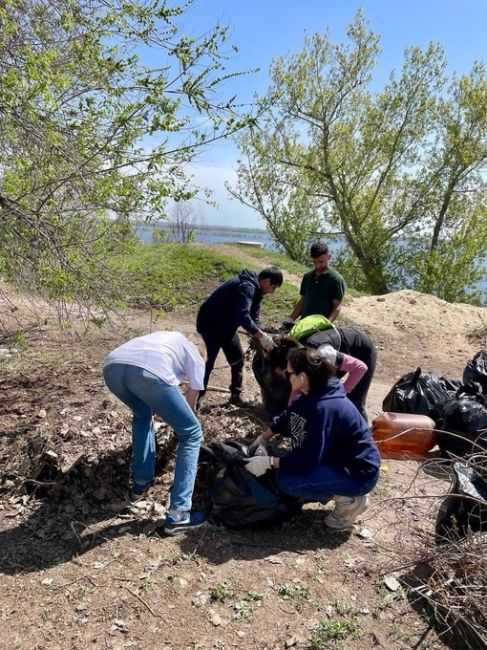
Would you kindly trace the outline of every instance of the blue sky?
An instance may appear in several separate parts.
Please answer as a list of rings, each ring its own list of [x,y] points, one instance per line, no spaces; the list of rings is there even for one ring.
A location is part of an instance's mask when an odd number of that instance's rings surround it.
[[[443,44],[450,72],[467,73],[475,60],[487,61],[487,0],[388,0],[302,0],[298,3],[288,0],[196,0],[195,5],[183,15],[181,22],[183,30],[193,35],[201,34],[218,21],[230,29],[230,43],[239,46],[239,52],[232,57],[229,68],[237,71],[259,67],[259,72],[233,80],[228,86],[228,96],[235,94],[242,103],[250,102],[254,93],[264,94],[269,82],[268,75],[269,65],[276,57],[302,49],[305,32],[329,31],[332,42],[342,42],[346,36],[346,29],[359,7],[363,8],[372,30],[380,35],[382,52],[374,79],[378,87],[385,83],[392,68],[400,69],[405,47],[412,45],[425,47],[431,40]],[[199,155],[193,167],[194,181],[213,190],[213,198],[219,207],[201,206],[198,211],[202,213],[207,224],[264,228],[265,224],[255,212],[230,199],[224,185],[225,181],[234,182],[238,149],[229,141],[215,144]]]

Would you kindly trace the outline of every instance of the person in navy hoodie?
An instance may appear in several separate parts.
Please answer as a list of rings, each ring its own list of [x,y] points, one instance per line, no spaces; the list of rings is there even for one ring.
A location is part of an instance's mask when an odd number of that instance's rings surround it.
[[[357,517],[367,508],[368,500],[367,495],[377,484],[380,468],[380,457],[368,424],[351,401],[346,398],[345,390],[334,374],[334,367],[316,351],[303,348],[290,350],[286,372],[293,390],[300,393],[281,415],[275,417],[269,428],[255,441],[254,445],[264,442],[277,433],[291,439],[292,450],[282,457],[254,456],[245,464],[248,471],[258,477],[270,469],[276,470],[276,482],[282,492],[310,501],[326,502],[333,498],[336,507],[325,519],[326,526],[338,530],[351,529]]]
[[[206,388],[218,354],[222,350],[231,368],[230,401],[237,405],[244,405],[241,397],[243,378],[244,354],[237,332],[239,326],[257,338],[264,349],[269,350],[273,347],[272,338],[262,330],[259,320],[260,304],[264,295],[273,293],[283,282],[282,272],[275,267],[267,267],[259,273],[246,269],[236,276],[226,281],[214,290],[201,306],[197,316],[197,330],[204,340],[207,352],[204,380],[204,387]],[[200,402],[204,394],[202,390],[198,401]]]

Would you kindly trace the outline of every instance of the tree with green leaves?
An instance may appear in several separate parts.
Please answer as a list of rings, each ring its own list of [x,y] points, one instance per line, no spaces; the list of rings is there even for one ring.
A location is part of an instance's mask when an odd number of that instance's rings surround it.
[[[448,79],[442,46],[432,43],[424,50],[414,46],[406,49],[401,74],[391,73],[389,81],[381,90],[372,89],[373,73],[380,53],[378,36],[370,31],[361,11],[348,28],[348,42],[334,45],[328,35],[307,35],[303,51],[274,60],[270,72],[272,83],[264,97],[257,98],[259,122],[238,139],[243,156],[239,164],[237,185],[231,189],[233,195],[262,214],[275,239],[293,259],[303,259],[309,240],[316,236],[339,237],[347,243],[342,259],[350,285],[379,294],[404,286],[436,294],[448,300],[480,300],[474,285],[482,274],[482,265],[487,253],[486,184],[482,172],[487,160],[487,78],[484,64],[476,63],[469,74]]]
[[[148,220],[165,217],[167,198],[177,201],[191,198],[193,191],[184,175],[184,167],[200,148],[240,129],[246,122],[236,112],[234,101],[223,96],[228,61],[222,50],[227,38],[226,30],[218,25],[198,39],[182,33],[177,23],[190,7],[192,0],[179,5],[163,0],[5,0],[0,5],[0,273],[9,280],[36,290],[63,303],[76,298],[87,307],[93,304],[108,308],[116,296],[116,283],[105,263],[107,249],[129,245],[131,225],[136,216]]]

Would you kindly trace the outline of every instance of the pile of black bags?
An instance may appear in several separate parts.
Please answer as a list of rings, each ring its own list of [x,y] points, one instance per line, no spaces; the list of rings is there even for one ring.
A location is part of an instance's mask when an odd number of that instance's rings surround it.
[[[438,444],[443,455],[446,456],[451,455],[459,457],[487,450],[487,394],[483,394],[479,384],[474,383],[462,386],[457,392],[454,398],[447,402],[444,406],[439,424],[440,431],[438,439]]]
[[[482,350],[475,355],[472,360],[468,361],[463,373],[463,383],[466,384],[476,383],[480,385],[483,391],[487,396],[487,351]]]
[[[398,413],[415,413],[430,416],[439,430],[438,443],[442,456],[453,459],[452,470],[453,479],[450,491],[439,508],[436,526],[436,536],[438,544],[453,539],[460,539],[470,531],[483,531],[487,530],[487,436],[487,351],[480,351],[467,364],[463,373],[462,382],[449,380],[439,375],[423,373],[420,368],[403,376],[392,388],[383,402],[383,410]]]
[[[411,372],[401,377],[391,389],[382,404],[383,411],[397,413],[410,413],[425,415],[437,421],[441,415],[444,404],[452,398],[461,385],[461,381],[452,381],[436,374],[423,373],[420,367],[415,372]]]
[[[401,377],[391,389],[383,402],[383,410],[398,413],[415,413],[430,416],[435,422],[437,428],[444,432],[439,434],[438,444],[443,455],[447,457],[460,457],[487,450],[487,351],[480,351],[467,363],[463,375],[463,382],[451,380],[433,373],[423,373],[420,368]]]

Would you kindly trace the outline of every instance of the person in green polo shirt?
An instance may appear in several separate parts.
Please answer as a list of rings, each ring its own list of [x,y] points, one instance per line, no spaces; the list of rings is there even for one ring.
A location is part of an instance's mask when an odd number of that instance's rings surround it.
[[[327,245],[322,242],[314,242],[309,249],[314,269],[303,276],[300,291],[300,298],[296,304],[290,316],[283,321],[284,328],[289,329],[298,317],[302,318],[314,314],[320,314],[333,321],[337,318],[346,289],[346,282],[339,273],[330,267],[331,254]]]

